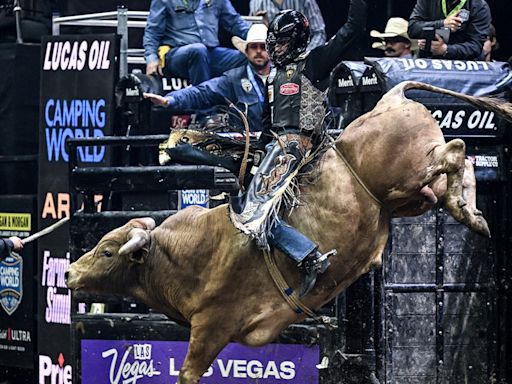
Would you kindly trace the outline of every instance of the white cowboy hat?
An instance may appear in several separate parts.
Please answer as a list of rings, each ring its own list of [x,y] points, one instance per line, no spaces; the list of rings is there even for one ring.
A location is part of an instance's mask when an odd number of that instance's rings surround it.
[[[384,40],[386,38],[390,38],[399,36],[405,38],[411,42],[411,46],[415,46],[417,41],[409,37],[407,32],[408,28],[408,21],[402,18],[394,17],[389,19],[386,25],[384,33],[374,30],[370,31],[370,36]],[[376,42],[372,44],[372,48],[379,48],[384,49],[386,45],[382,42]]]
[[[240,51],[245,54],[248,43],[265,43],[267,35],[267,28],[265,24],[259,23],[254,23],[250,28],[247,35],[247,39],[245,40],[237,36],[232,36],[232,42],[234,46]]]

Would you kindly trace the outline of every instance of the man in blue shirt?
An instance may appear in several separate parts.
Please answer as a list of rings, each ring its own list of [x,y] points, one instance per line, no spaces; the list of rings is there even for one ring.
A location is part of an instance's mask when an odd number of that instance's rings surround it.
[[[310,51],[318,46],[325,44],[326,40],[325,23],[320,9],[316,1],[317,0],[250,0],[250,15],[264,16],[270,23],[279,12],[286,9],[290,9],[298,11],[305,15],[310,24],[310,40],[306,49],[306,51]]]
[[[245,38],[249,29],[249,25],[235,10],[229,0],[152,0],[143,39],[144,53],[146,61],[146,74],[172,75],[185,78],[195,85],[220,75],[227,70],[243,65],[246,61],[245,56],[236,50],[223,47],[219,47],[219,25],[231,34]]]
[[[222,76],[208,80],[198,85],[172,92],[164,96],[148,93],[143,95],[157,105],[168,107],[177,112],[182,112],[188,110],[206,109],[218,105],[226,105],[226,97],[248,116],[251,131],[260,131],[265,90],[264,85],[270,71],[269,57],[265,44],[267,33],[267,27],[263,24],[254,24],[249,31],[246,41],[236,36],[232,39],[234,46],[244,53],[249,63],[225,72]],[[242,122],[239,120],[230,122],[243,128]],[[235,114],[231,114],[233,119]]]

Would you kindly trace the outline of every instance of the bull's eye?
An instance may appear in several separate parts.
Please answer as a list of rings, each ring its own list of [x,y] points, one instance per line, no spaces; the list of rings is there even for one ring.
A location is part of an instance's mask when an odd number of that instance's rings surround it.
[[[112,252],[111,252],[108,250],[104,250],[103,252],[103,256],[108,257],[112,257]]]

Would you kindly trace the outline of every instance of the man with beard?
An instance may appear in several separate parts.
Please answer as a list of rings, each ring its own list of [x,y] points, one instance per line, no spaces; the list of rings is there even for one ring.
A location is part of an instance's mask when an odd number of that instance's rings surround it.
[[[289,213],[298,202],[299,186],[294,187],[294,178],[316,150],[327,140],[325,120],[326,114],[326,99],[330,73],[365,30],[366,20],[366,0],[351,0],[347,22],[342,27],[326,44],[306,52],[310,35],[309,22],[303,14],[294,10],[280,11],[269,26],[267,45],[274,66],[267,81],[267,88],[260,145],[266,147],[267,154],[257,170],[246,193],[231,200],[230,218],[235,227],[256,240],[258,246],[267,251],[273,246],[290,258],[302,272],[301,297],[313,288],[319,273],[323,273],[330,265],[328,256],[335,254],[337,250],[320,250],[313,241],[291,226],[280,216],[282,211]]]
[[[166,107],[176,112],[203,110],[219,105],[226,105],[226,98],[233,103],[248,116],[251,131],[261,131],[261,123],[264,98],[264,84],[270,72],[269,56],[266,49],[267,27],[263,24],[254,24],[249,30],[246,41],[236,36],[232,38],[233,45],[247,56],[248,64],[225,72],[222,76],[208,80],[198,85],[172,92],[164,96],[148,93],[143,95],[155,104]],[[241,120],[230,113],[231,123],[244,128]]]
[[[389,18],[383,33],[373,30],[369,33],[372,37],[380,39],[380,41],[373,43],[372,47],[384,50],[385,57],[390,57],[413,58],[415,52],[417,48],[417,40],[411,40],[407,34],[408,24],[407,20],[397,17]]]

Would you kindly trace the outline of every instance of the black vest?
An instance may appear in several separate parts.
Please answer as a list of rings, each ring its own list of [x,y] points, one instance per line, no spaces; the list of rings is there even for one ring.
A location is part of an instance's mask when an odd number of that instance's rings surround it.
[[[268,98],[271,111],[271,124],[274,129],[278,131],[284,129],[298,129],[307,133],[320,133],[326,112],[325,101],[325,93],[313,86],[310,80],[302,74],[305,63],[304,59],[302,62],[290,64],[282,68],[273,68],[269,76],[267,86]]]

